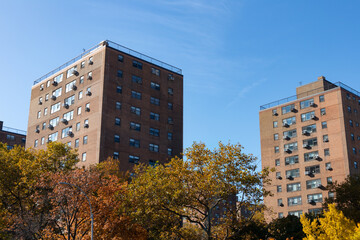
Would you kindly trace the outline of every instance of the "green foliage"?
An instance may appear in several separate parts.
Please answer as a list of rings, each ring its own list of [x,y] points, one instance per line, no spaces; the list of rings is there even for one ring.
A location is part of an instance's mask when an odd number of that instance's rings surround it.
[[[285,240],[289,238],[293,237],[293,239],[301,239],[306,236],[305,235],[302,229],[302,225],[299,218],[295,216],[291,215],[288,215],[287,217],[275,219],[270,223],[268,228],[270,233],[272,237],[278,240]]]

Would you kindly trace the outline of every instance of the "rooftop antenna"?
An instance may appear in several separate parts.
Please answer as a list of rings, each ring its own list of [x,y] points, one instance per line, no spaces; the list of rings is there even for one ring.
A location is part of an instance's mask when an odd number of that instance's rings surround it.
[[[83,52],[85,52],[87,50],[83,48]]]
[[[302,86],[302,82],[300,80],[299,85]]]

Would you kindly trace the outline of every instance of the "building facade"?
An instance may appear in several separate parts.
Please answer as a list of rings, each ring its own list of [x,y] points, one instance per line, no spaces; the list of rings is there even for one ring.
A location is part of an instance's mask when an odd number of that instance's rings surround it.
[[[317,81],[298,87],[295,96],[276,101],[259,107],[262,166],[277,169],[269,175],[273,183],[268,188],[274,195],[265,198],[263,203],[273,211],[267,214],[267,220],[279,217],[284,217],[289,214],[299,216],[303,213],[311,212],[317,213],[322,211],[322,203],[326,197],[334,197],[334,193],[329,192],[324,188],[335,181],[342,182],[348,175],[359,174],[360,134],[360,93],[342,83],[332,83],[320,76]]]
[[[5,143],[7,144],[7,148],[10,149],[12,149],[15,145],[19,145],[20,146],[25,147],[26,137],[26,131],[24,131],[8,127],[3,126],[3,121],[0,121],[0,142]]]
[[[41,78],[35,81],[32,88],[28,127],[28,138],[26,147],[45,148],[48,141],[61,141],[78,150],[80,161],[79,165],[87,166],[98,163],[110,157],[120,160],[121,170],[129,170],[139,162],[153,164],[157,162],[163,163],[175,155],[180,156],[183,146],[183,78],[181,69],[172,66],[107,40],[86,51],[82,54]]]

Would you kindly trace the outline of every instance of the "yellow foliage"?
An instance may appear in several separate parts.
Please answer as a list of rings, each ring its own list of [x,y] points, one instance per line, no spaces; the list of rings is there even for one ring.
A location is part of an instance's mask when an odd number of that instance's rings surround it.
[[[345,217],[341,211],[337,210],[334,204],[331,204],[328,211],[324,213],[324,217],[311,221],[307,219],[303,214],[300,219],[303,226],[303,230],[307,237],[303,240],[345,240],[343,239],[352,240],[360,240],[360,225],[356,226],[356,224],[351,220]]]

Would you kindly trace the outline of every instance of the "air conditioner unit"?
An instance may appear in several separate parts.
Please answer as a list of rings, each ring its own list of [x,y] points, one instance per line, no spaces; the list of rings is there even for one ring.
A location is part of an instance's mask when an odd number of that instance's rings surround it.
[[[93,61],[91,60],[90,59],[88,63],[91,65],[93,64]]]
[[[289,127],[289,124],[285,122],[283,123],[283,127]]]
[[[296,110],[298,109],[295,108],[291,109],[291,111],[292,112],[296,113],[298,111]]]
[[[284,152],[291,153],[292,152],[291,149],[287,148],[286,149],[285,147]]]
[[[325,112],[321,112],[321,115],[325,115],[327,113]]]
[[[328,166],[327,168],[326,166],[326,170],[331,171],[334,169],[330,166]]]
[[[316,205],[316,202],[313,200],[309,200],[309,202],[308,200],[309,204],[314,205]]]
[[[40,87],[40,91],[43,91],[45,89],[42,87]]]
[[[77,86],[75,85],[73,85],[72,88],[72,90],[75,90],[73,91],[77,90]]]
[[[280,207],[284,207],[284,204],[282,203],[279,204]]]
[[[321,159],[321,157],[317,155],[315,157],[316,160],[320,161]]]
[[[40,131],[37,127],[35,131],[37,133],[39,133]]]
[[[72,73],[73,75],[78,76],[79,73],[77,72],[79,71],[73,70]]]
[[[52,95],[51,98],[52,100],[56,100],[56,96],[54,95]]]
[[[91,96],[92,95],[91,91],[87,91],[86,94],[87,96]]]
[[[322,189],[324,189],[324,186],[320,184],[317,186],[317,188]]]
[[[90,108],[88,107],[86,107],[85,110],[86,112],[90,112]]]
[[[318,118],[314,115],[312,115],[311,118],[312,120],[316,120]]]
[[[42,101],[39,101],[38,104],[41,105],[42,105]]]
[[[58,85],[57,81],[53,81],[52,84],[53,86],[57,86]]]
[[[51,138],[48,138],[47,141],[47,143],[51,143],[52,142]]]
[[[286,178],[289,180],[293,180],[294,178],[290,175],[289,174]]]
[[[49,123],[48,128],[51,130],[55,129],[54,128],[54,126],[50,124]]]
[[[314,102],[309,105],[312,107],[316,107],[316,104]]]
[[[69,107],[70,106],[66,103],[64,103],[63,106],[64,108],[68,109]]]
[[[303,144],[303,148],[308,148],[311,147],[307,144]]]
[[[329,139],[325,139],[322,141],[326,142],[329,142]]]
[[[168,124],[173,124],[175,123],[171,120],[172,121],[168,121]]]
[[[89,128],[89,124],[84,124],[84,128]]]
[[[302,133],[302,135],[308,135],[310,133],[306,130],[303,130]]]
[[[88,80],[92,80],[92,76],[90,74],[87,78]]]
[[[272,115],[274,116],[278,116],[278,113],[277,112],[273,112]]]
[[[60,120],[62,121],[61,122],[65,124],[69,123],[68,122],[68,120],[64,118]]]
[[[72,131],[68,131],[68,136],[73,137],[74,135]]]
[[[276,176],[276,179],[282,180],[282,177],[280,176]]]
[[[286,140],[290,140],[290,137],[288,136],[283,136],[283,139]]]

